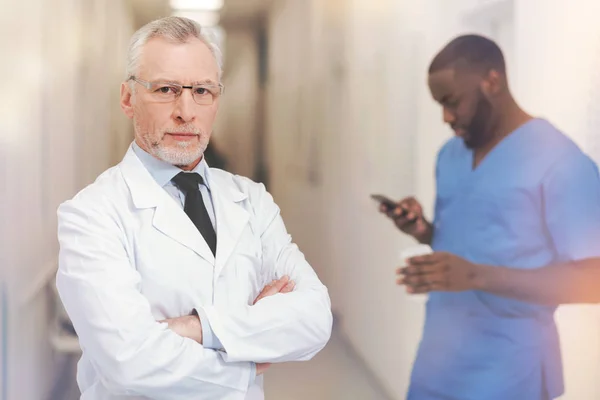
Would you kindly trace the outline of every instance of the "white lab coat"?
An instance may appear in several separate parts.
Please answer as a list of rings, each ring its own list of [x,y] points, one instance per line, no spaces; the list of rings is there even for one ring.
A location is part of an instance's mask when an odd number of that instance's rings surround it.
[[[262,378],[251,378],[251,362],[282,362],[308,360],[321,350],[329,339],[332,327],[332,316],[328,292],[288,234],[276,205],[262,184],[212,168],[208,174],[216,217],[217,245],[216,260],[199,232],[181,208],[155,181],[130,148],[122,163],[104,172],[94,183],[60,206],[58,211],[60,252],[57,285],[61,298],[78,334],[83,354],[78,366],[78,383],[82,391],[82,400],[153,399],[178,400],[244,400],[263,400]],[[224,346],[221,350],[206,349],[195,341],[179,336],[158,320],[188,315],[195,309],[204,310],[214,332]],[[266,297],[253,306],[253,301],[268,282],[288,274],[296,284],[294,292]]]

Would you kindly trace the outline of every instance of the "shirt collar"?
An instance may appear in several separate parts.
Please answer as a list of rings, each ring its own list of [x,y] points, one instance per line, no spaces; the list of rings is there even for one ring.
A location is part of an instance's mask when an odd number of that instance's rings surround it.
[[[181,169],[164,161],[158,159],[139,147],[135,141],[133,141],[132,148],[134,152],[151,175],[158,184],[163,187],[170,183],[175,176],[182,171]],[[209,171],[208,166],[203,156],[201,161],[191,172],[196,172],[202,176],[205,186],[210,190],[208,177]]]

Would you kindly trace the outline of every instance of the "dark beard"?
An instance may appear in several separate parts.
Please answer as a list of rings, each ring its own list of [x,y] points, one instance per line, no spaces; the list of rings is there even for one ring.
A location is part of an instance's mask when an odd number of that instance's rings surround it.
[[[478,99],[475,112],[470,124],[466,129],[467,134],[464,141],[466,146],[471,149],[478,148],[484,145],[489,141],[491,134],[490,129],[492,113],[492,106],[488,99],[483,94],[479,89],[478,95]]]

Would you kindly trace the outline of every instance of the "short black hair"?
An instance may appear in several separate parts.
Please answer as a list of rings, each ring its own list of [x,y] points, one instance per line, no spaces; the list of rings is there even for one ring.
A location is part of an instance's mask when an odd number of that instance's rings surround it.
[[[498,45],[492,40],[483,36],[474,34],[460,35],[451,41],[434,57],[429,67],[429,74],[445,69],[463,67],[486,75],[490,70],[495,70],[500,73],[506,74],[505,60],[502,51]]]

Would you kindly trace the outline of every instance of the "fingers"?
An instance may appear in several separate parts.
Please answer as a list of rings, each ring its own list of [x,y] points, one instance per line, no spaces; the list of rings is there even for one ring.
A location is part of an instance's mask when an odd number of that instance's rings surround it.
[[[419,214],[421,210],[420,204],[412,197],[408,197],[398,202],[395,207],[391,207],[387,205],[382,203],[379,207],[379,211],[385,214],[391,218],[396,218],[408,213],[413,213],[412,217]]]
[[[265,295],[272,295],[280,292],[283,287],[287,285],[289,281],[289,276],[285,276],[277,280],[273,280],[270,284],[266,286],[263,290],[265,293]]]
[[[423,276],[407,278],[406,277],[398,278],[396,283],[401,286],[405,286],[406,292],[410,294],[417,294],[428,293],[432,291],[443,291],[447,290],[447,282],[445,277],[441,276],[433,276],[429,277]]]
[[[410,197],[400,201],[395,209],[386,210],[386,214],[389,218],[393,219],[396,225],[402,230],[406,230],[413,224],[421,219],[422,219],[422,207],[414,198]]]
[[[254,304],[255,304],[261,299],[272,294],[271,291],[277,280],[273,280],[262,289],[262,290],[256,298],[253,303]]]
[[[292,292],[295,287],[295,283],[290,280],[288,276],[285,276],[277,280],[274,280],[265,286],[261,292],[254,301],[254,305],[260,300],[265,297],[271,296],[280,293],[287,293]]]
[[[438,252],[434,252],[434,253],[417,256],[412,257],[407,260],[407,264],[410,266],[420,267],[429,265],[436,264],[443,262],[446,258],[446,253]]]
[[[403,267],[396,268],[396,274],[404,276],[414,276],[425,275],[435,273],[443,273],[446,269],[444,264],[440,263],[431,263],[433,264],[415,265],[411,265]]]
[[[280,293],[288,293],[292,292],[295,286],[295,282],[291,281],[289,281],[280,291]]]
[[[425,255],[412,257],[406,260],[407,266],[400,267],[396,269],[396,274],[409,275],[415,275],[434,272],[439,270],[444,271],[447,267],[444,253],[434,253]]]
[[[289,281],[289,277],[288,276],[284,276],[278,280],[276,280],[269,290],[272,294],[278,293],[287,285]]]
[[[292,291],[295,287],[295,282],[290,280],[288,276],[285,276],[278,280],[273,280],[269,285],[269,291],[274,294],[278,292],[281,293],[288,293]],[[279,288],[277,292],[276,290]]]
[[[434,253],[427,255],[414,257],[407,260],[409,266],[397,268],[396,271],[397,276],[396,283],[399,285],[406,285],[408,293],[422,293],[434,290],[438,290],[446,285],[447,273],[448,267],[444,257],[444,253]]]
[[[260,300],[265,297],[269,295],[270,291],[275,283],[276,281],[277,280],[273,280],[262,289],[262,290],[256,298],[253,303],[254,304],[255,304]]]
[[[416,199],[412,197],[409,197],[404,199],[399,203],[399,207],[407,212],[407,216],[412,217],[418,216],[422,214],[422,208],[420,204]]]
[[[442,291],[446,290],[446,288],[442,283],[438,282],[434,282],[434,283],[419,285],[421,286],[406,286],[406,292],[410,294],[424,294],[429,293],[433,291]]]
[[[421,286],[442,285],[446,282],[446,277],[443,272],[435,271],[435,272],[413,275],[398,275],[396,282],[398,285],[402,285],[411,287],[416,288]]]
[[[402,230],[405,230],[418,221],[418,217],[414,216],[415,215],[408,213],[410,214],[406,214],[396,217],[392,217],[393,220],[397,227]]]
[[[256,374],[257,376],[263,374],[271,365],[271,363],[257,363],[256,366]]]

